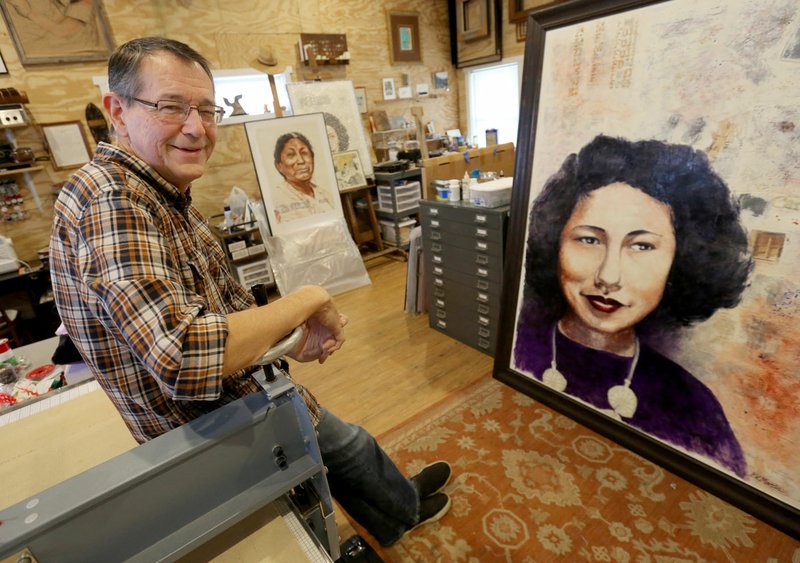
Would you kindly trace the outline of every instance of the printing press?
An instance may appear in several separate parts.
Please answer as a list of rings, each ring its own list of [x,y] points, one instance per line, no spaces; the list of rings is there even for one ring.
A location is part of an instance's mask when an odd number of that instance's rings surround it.
[[[173,561],[185,556],[271,502],[290,508],[325,561],[339,559],[339,546],[332,501],[313,427],[304,402],[275,361],[294,347],[303,333],[300,327],[261,358],[262,368],[253,374],[263,390],[240,399],[0,511],[0,561],[28,562],[69,561]]]

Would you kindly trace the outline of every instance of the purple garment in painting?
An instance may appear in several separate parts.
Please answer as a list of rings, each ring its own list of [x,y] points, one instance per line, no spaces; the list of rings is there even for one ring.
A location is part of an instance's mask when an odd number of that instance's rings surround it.
[[[631,385],[638,399],[638,406],[632,418],[621,419],[630,425],[666,442],[712,459],[742,478],[746,475],[746,464],[743,453],[720,404],[708,388],[683,368],[647,346],[642,345]],[[556,355],[558,371],[564,375],[567,381],[565,393],[601,409],[611,409],[606,394],[610,388],[623,383],[633,359],[585,347],[567,338],[556,330]],[[527,323],[521,320],[518,327],[518,337],[514,353],[517,366],[523,371],[534,376],[541,381],[544,370],[550,367],[552,354],[552,328],[543,328],[536,323]]]

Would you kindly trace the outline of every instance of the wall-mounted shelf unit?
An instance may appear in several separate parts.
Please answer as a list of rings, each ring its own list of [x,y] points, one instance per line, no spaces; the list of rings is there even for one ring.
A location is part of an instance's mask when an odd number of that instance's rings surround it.
[[[330,65],[345,65],[349,64],[350,54],[347,47],[346,34],[318,34],[300,33],[301,38],[299,45],[301,61],[306,65],[315,65],[319,66]]]
[[[42,208],[42,203],[37,191],[32,174],[45,170],[43,166],[34,164],[35,160],[28,163],[9,163],[7,168],[2,168],[2,164],[0,164],[0,177],[21,177],[31,195],[31,196],[38,210]],[[18,114],[12,109],[5,111],[1,111],[0,128],[5,139],[5,143],[17,150],[18,146],[15,130],[21,130],[31,128],[36,130],[36,126],[24,120],[24,111],[20,108]],[[10,121],[7,115],[9,111],[12,116],[20,115],[19,117]]]

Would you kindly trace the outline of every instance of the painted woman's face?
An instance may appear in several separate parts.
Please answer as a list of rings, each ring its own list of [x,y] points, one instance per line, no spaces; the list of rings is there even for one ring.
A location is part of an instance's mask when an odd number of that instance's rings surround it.
[[[284,146],[281,153],[281,160],[277,167],[279,171],[286,179],[289,183],[301,184],[310,181],[313,175],[314,167],[313,156],[307,145],[302,140],[295,138],[291,138]]]
[[[561,288],[571,309],[565,320],[580,331],[601,339],[631,330],[659,305],[675,255],[676,241],[669,206],[624,183],[615,183],[593,191],[577,205],[561,234],[559,257],[559,272]]]

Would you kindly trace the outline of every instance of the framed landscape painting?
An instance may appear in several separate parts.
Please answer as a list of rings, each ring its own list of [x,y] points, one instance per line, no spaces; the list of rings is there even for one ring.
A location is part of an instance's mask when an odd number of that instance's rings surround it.
[[[722,3],[712,0],[575,0],[534,10],[529,16],[501,322],[494,376],[792,536],[800,538],[800,369],[800,221],[800,171],[797,167],[800,111],[795,101],[800,8],[796,0],[732,0]]]

